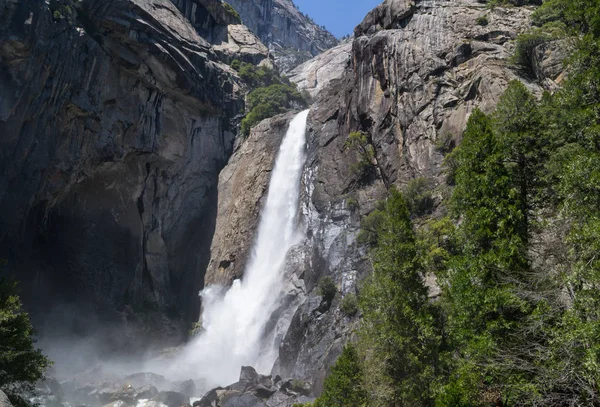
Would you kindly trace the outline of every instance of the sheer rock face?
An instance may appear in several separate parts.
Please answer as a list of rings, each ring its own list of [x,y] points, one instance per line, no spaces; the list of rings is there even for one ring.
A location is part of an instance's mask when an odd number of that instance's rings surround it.
[[[215,20],[203,25],[208,40],[202,37],[186,17],[169,0],[85,0],[81,2],[0,0],[0,258],[9,259],[9,269],[22,281],[25,301],[43,323],[37,327],[78,324],[86,327],[85,309],[106,313],[102,325],[111,321],[136,323],[136,315],[156,315],[140,324],[156,326],[155,334],[169,336],[177,331],[165,321],[197,318],[199,303],[197,295],[202,286],[216,214],[218,174],[232,151],[235,132],[234,118],[243,108],[238,77],[221,59],[211,43],[220,31],[228,32],[227,22]],[[77,322],[62,320],[60,325],[47,313],[59,313],[61,301],[75,306]],[[198,14],[203,3],[194,2]]]
[[[299,89],[308,91],[311,97],[315,98],[319,92],[328,86],[333,79],[341,79],[350,60],[352,48],[352,41],[347,41],[336,46],[324,52],[293,69],[289,74],[290,80],[298,85]]]
[[[218,203],[215,234],[212,242],[210,259],[205,278],[206,284],[230,285],[232,281],[241,277],[256,234],[261,210],[264,205],[272,171],[280,144],[295,113],[287,113],[263,121],[253,128],[248,138],[242,141],[219,176]]]
[[[255,34],[240,22],[238,18],[228,11],[220,0],[171,0],[191,24],[202,38],[210,42],[222,61],[230,64],[234,58],[257,65],[266,64],[272,68],[273,60],[268,49]]]
[[[303,62],[336,45],[337,41],[333,35],[323,28],[318,26],[310,19],[299,11],[291,0],[229,0],[229,2],[239,14],[243,23],[251,29],[272,51],[278,67],[282,72],[286,73]]]

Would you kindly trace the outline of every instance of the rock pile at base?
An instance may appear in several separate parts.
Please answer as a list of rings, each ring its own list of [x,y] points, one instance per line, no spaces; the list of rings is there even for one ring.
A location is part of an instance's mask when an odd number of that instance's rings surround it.
[[[297,403],[303,403],[313,401],[311,384],[303,381],[292,379],[283,379],[279,376],[272,377],[258,374],[254,368],[246,366],[241,369],[240,378],[238,382],[224,388],[220,387],[211,390],[200,400],[194,403],[192,407],[290,407]]]

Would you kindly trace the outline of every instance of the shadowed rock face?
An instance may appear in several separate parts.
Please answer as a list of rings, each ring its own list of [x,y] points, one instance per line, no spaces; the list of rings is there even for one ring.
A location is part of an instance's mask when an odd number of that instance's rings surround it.
[[[236,74],[222,62],[209,41],[205,40],[169,0],[85,0],[81,2],[32,0],[24,1],[0,0],[0,227],[0,258],[9,259],[9,270],[21,280],[25,302],[44,323],[55,325],[46,313],[57,312],[61,301],[104,315],[102,322],[139,322],[141,326],[157,325],[156,335],[170,336],[179,332],[164,320],[196,320],[199,308],[197,293],[201,288],[216,216],[218,174],[232,152],[235,127],[232,120],[243,107]],[[202,26],[208,39],[215,43],[219,32],[228,30],[227,21],[214,18]],[[62,328],[86,330],[85,317],[76,322],[62,320]],[[251,58],[266,59],[267,49],[257,53]],[[156,315],[143,321],[134,315]],[[194,10],[199,14],[203,3],[197,2]]]
[[[336,38],[324,28],[320,27],[298,10],[291,0],[229,0],[229,2],[239,14],[243,23],[251,29],[272,51],[279,69],[284,73],[288,72],[295,67],[337,44]]]
[[[212,44],[214,50],[222,61],[230,64],[234,58],[257,65],[264,64],[272,67],[273,61],[268,49],[255,34],[250,31],[248,27],[240,23],[239,19],[225,8],[220,0],[171,0],[192,25],[200,36]]]

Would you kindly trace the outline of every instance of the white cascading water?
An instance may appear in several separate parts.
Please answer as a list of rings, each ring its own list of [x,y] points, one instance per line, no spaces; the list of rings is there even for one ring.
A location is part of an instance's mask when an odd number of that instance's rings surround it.
[[[226,385],[237,381],[241,366],[247,365],[255,367],[259,372],[268,374],[276,359],[278,344],[262,340],[264,329],[282,296],[283,280],[282,271],[287,251],[302,237],[297,230],[297,216],[299,201],[300,179],[305,160],[305,134],[308,109],[298,114],[291,122],[279,150],[271,177],[266,205],[263,209],[254,248],[242,281],[236,280],[226,293],[221,287],[208,286],[201,294],[203,301],[203,333],[188,346],[179,359],[175,368],[180,371],[189,368],[193,369],[194,377],[205,378],[212,385]]]

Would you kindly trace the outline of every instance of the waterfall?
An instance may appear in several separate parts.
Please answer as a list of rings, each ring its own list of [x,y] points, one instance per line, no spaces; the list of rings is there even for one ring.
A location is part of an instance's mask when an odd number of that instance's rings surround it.
[[[201,294],[203,301],[203,332],[187,347],[173,368],[181,372],[182,366],[189,367],[196,377],[206,378],[212,385],[226,385],[237,381],[241,365],[253,365],[259,372],[268,374],[277,357],[278,344],[262,339],[265,328],[282,297],[284,260],[289,249],[302,238],[296,228],[299,201],[300,179],[305,160],[305,133],[308,110],[298,113],[291,122],[280,147],[270,181],[267,200],[262,212],[254,247],[242,280],[236,280],[226,292],[220,287],[208,286]]]

